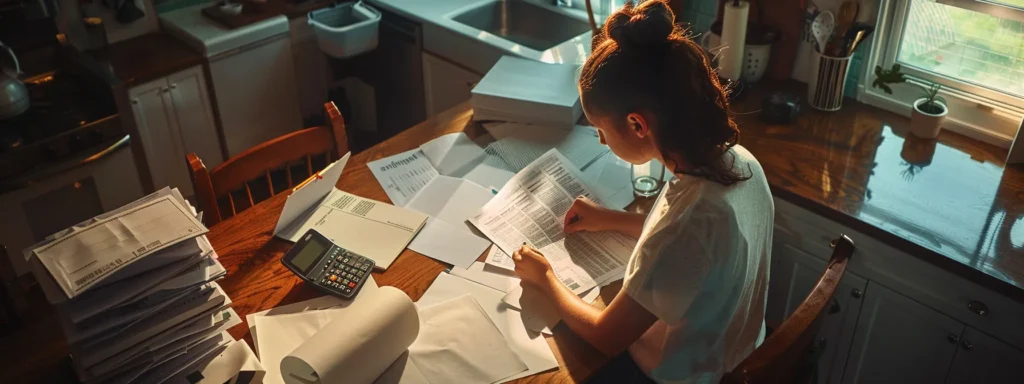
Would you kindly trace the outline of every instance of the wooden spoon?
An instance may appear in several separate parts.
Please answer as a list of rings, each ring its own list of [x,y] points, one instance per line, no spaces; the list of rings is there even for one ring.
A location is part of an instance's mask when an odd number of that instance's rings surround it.
[[[836,30],[837,36],[844,37],[857,18],[859,11],[859,2],[852,0],[847,0],[842,3],[836,16]]]

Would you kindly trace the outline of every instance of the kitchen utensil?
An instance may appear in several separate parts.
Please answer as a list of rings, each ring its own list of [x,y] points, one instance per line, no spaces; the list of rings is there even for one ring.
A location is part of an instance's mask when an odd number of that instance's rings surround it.
[[[823,11],[817,15],[813,22],[811,27],[813,36],[814,36],[817,42],[816,50],[824,54],[826,45],[832,33],[835,26],[835,17],[830,11]]]
[[[855,1],[851,0],[847,0],[842,3],[836,16],[836,26],[835,31],[837,36],[841,38],[845,36],[856,20],[859,10],[859,4]]]
[[[864,25],[857,30],[857,34],[854,36],[853,40],[850,44],[849,54],[853,54],[853,51],[856,50],[861,41],[863,41],[874,32],[874,26],[870,26]]]
[[[0,47],[7,52],[14,64],[14,68],[13,72],[5,68],[0,67],[0,119],[7,119],[19,115],[27,110],[30,105],[30,99],[27,88],[18,78],[21,74],[20,65],[16,56],[12,49],[0,42]]]

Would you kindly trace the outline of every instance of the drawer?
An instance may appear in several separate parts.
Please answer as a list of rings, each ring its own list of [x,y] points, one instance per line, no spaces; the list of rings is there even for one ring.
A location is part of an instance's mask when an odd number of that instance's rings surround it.
[[[827,243],[842,232],[852,238],[857,248],[849,266],[850,270],[876,283],[880,284],[962,322],[1019,348],[1024,348],[1024,304],[992,291],[919,258],[899,251],[872,238],[782,200],[776,199],[776,216],[775,235],[817,257],[827,260],[831,252]]]

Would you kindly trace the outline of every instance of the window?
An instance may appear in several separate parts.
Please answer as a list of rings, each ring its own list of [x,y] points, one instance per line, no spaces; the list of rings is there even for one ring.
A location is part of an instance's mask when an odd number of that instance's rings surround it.
[[[943,84],[949,105],[949,122],[957,127],[952,130],[1008,148],[1020,124],[1020,117],[1024,110],[1024,0],[882,0],[875,41],[863,81],[862,101],[888,109],[909,112],[908,106],[919,94],[909,86],[889,96],[870,88],[874,65],[888,67],[898,61],[910,77]]]

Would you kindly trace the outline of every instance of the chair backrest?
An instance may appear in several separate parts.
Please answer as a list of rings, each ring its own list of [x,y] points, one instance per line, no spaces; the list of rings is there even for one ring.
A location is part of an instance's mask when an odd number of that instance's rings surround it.
[[[830,304],[855,249],[853,241],[847,235],[842,235],[832,242],[833,252],[827,267],[810,293],[794,312],[765,341],[734,369],[723,376],[721,382],[730,384],[739,383],[752,384],[809,382],[809,378],[813,373],[812,351],[815,347],[814,341],[820,328],[820,319]]]
[[[327,125],[309,128],[290,133],[260,144],[228,160],[210,171],[193,152],[185,157],[191,174],[196,196],[207,226],[211,226],[282,191],[293,188],[331,162],[339,158],[349,151],[344,120],[334,102],[324,104],[328,121]]]

